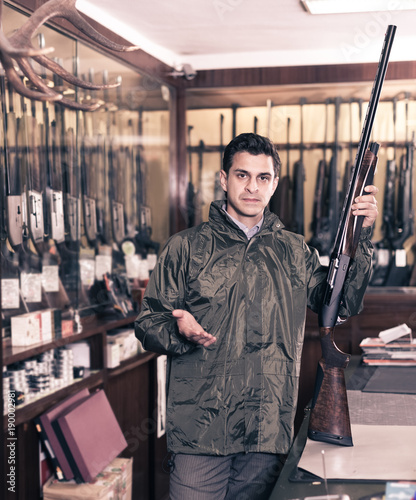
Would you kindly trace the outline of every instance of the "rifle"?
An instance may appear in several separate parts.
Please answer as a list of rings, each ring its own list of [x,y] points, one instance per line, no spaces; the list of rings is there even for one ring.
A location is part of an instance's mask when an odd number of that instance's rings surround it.
[[[411,268],[407,263],[406,251],[404,247],[404,242],[414,234],[414,216],[412,199],[413,181],[413,168],[415,141],[414,131],[410,142],[408,136],[408,104],[409,96],[407,93],[406,98],[406,140],[405,153],[402,155],[400,163],[400,173],[398,181],[397,200],[396,208],[397,212],[394,230],[394,234],[390,241],[392,249],[392,255],[385,283],[386,286],[407,286],[410,279]]]
[[[301,136],[300,143],[300,159],[294,164],[293,183],[293,224],[291,230],[299,234],[304,234],[304,193],[305,171],[303,160],[304,143],[303,142],[303,106],[306,101],[303,97],[300,101],[300,132]]]
[[[10,154],[9,148],[10,144],[7,141],[7,132],[11,133],[7,129],[7,116],[5,88],[5,78],[3,72],[0,76],[1,121],[3,125],[0,130],[0,134],[2,141],[1,145],[0,168],[1,175],[0,180],[1,193],[0,191],[1,224],[0,228],[1,234],[0,246],[1,254],[1,270],[2,292],[7,295],[1,316],[2,328],[7,329],[10,324],[10,318],[17,314],[28,312],[26,304],[21,297],[19,283],[19,251],[22,244],[22,226],[16,235],[20,238],[20,243],[14,246],[14,251],[12,248],[8,232],[8,209],[11,205],[8,198],[11,186],[10,181],[9,160],[15,156]],[[16,196],[17,207],[20,207],[20,196]],[[3,283],[8,283],[10,288],[3,288]],[[21,216],[21,213],[16,213]]]
[[[5,77],[3,73],[0,76],[0,87],[2,123],[1,133],[2,131],[1,158],[0,164],[1,168],[1,225],[0,229],[1,233],[1,278],[19,278],[19,261],[18,254],[15,250],[20,248],[22,244],[22,210],[20,190],[20,179],[17,175],[18,186],[14,185],[10,168],[10,160],[15,167],[16,158],[17,130],[14,111],[8,117],[6,104]],[[13,171],[16,175],[18,171],[14,167]],[[9,150],[13,147],[13,153]]]
[[[349,103],[349,125],[350,131],[349,129],[350,137],[349,144],[348,148],[349,156],[348,160],[346,162],[344,172],[342,190],[342,199],[345,199],[351,177],[352,172],[354,164],[353,163],[353,156],[352,125],[353,121],[352,116],[352,98]],[[360,121],[361,123],[361,118]]]
[[[316,248],[321,256],[328,255],[326,248],[327,249],[330,243],[324,239],[328,236],[327,226],[328,222],[327,215],[325,212],[326,208],[325,183],[327,167],[326,157],[327,141],[328,115],[328,110],[329,98],[326,103],[325,135],[323,151],[323,156],[318,165],[315,190],[314,194],[313,215],[311,227],[312,232],[312,236],[308,244]]]
[[[267,136],[271,141],[271,133],[272,115],[273,103],[271,99],[267,99],[266,103],[267,113]]]
[[[232,136],[233,140],[235,138],[237,134],[236,129],[237,131],[237,112],[238,104],[232,104]]]
[[[30,238],[39,254],[43,254],[45,250],[44,245],[44,224],[43,190],[42,173],[40,169],[39,152],[39,128],[35,116],[29,117],[27,110],[27,105],[24,97],[21,97],[22,109],[22,115],[18,120],[18,133],[20,148],[20,167],[26,183],[25,196],[26,194],[27,219],[26,223],[28,228]]]
[[[124,195],[123,190],[123,171],[124,167],[122,157],[124,154],[123,147],[120,143],[121,132],[116,129],[115,116],[113,116],[113,127],[115,136],[117,140],[110,140],[109,149],[109,167],[108,171],[109,177],[109,198],[111,209],[112,233],[112,238],[119,248],[125,237],[125,220],[124,203],[121,201]],[[121,92],[121,84],[117,89],[117,105],[120,110],[122,103]]]
[[[202,180],[203,160],[203,156],[205,147],[204,142],[200,139],[198,150],[198,187],[195,198],[196,213],[195,214],[195,224],[197,225],[201,223],[203,218],[202,213],[202,208],[204,204],[203,200],[202,187]]]
[[[152,233],[151,208],[146,203],[146,179],[145,177],[146,165],[144,153],[143,138],[143,111],[140,107],[139,111],[138,130],[139,143],[137,147],[134,151],[134,169],[135,179],[134,183],[135,189],[135,201],[137,218],[136,231],[133,240],[134,245],[137,253],[141,255],[144,260],[151,249],[156,255],[160,247],[159,243],[151,239]]]
[[[5,141],[7,145],[5,149],[5,175],[6,193],[7,231],[8,239],[13,249],[18,249],[22,248],[23,242],[23,231],[24,205],[22,197],[22,189],[20,173],[18,167],[18,160],[17,149],[18,145],[17,132],[17,118],[14,110],[13,93],[13,89],[8,81],[8,111],[5,110],[4,115],[5,128],[6,132],[5,137]],[[2,74],[1,79],[1,89],[2,101],[5,102],[5,78]]]
[[[189,168],[189,179],[187,191],[187,205],[188,223],[188,227],[193,227],[195,224],[195,189],[193,183],[192,150],[191,152],[191,130],[194,128],[191,124],[188,128],[188,134]]]
[[[372,182],[377,162],[378,144],[374,143],[368,148],[369,140],[386,71],[396,26],[388,25],[380,60],[367,111],[355,161],[354,169],[346,198],[344,202],[326,281],[323,298],[319,312],[319,320],[322,354],[318,367],[309,423],[308,435],[309,439],[347,446],[353,446],[344,373],[351,357],[337,348],[334,341],[334,330],[338,320],[338,314],[344,286],[350,262],[354,258],[364,218],[353,216],[351,209],[355,198],[363,193],[365,187]]]
[[[220,178],[220,172],[222,169],[222,164],[224,148],[223,141],[223,131],[224,115],[220,113],[220,169],[216,172],[215,176],[214,187],[214,200],[224,200],[224,192],[221,185]]]
[[[97,241],[97,210],[96,206],[98,197],[96,192],[97,184],[95,175],[99,168],[97,161],[99,151],[94,137],[95,131],[92,125],[92,119],[89,112],[83,111],[84,129],[83,138],[81,144],[81,184],[84,230],[88,243],[95,248]],[[89,81],[93,84],[93,69],[90,67],[89,76]],[[92,91],[90,97],[93,98]]]
[[[374,243],[373,262],[373,271],[370,283],[371,286],[383,286],[386,281],[393,252],[391,242],[393,241],[396,229],[395,209],[396,191],[396,173],[397,169],[396,160],[396,128],[397,106],[397,99],[395,96],[392,103],[393,105],[393,122],[394,144],[394,151],[393,158],[387,161],[386,168],[386,181],[384,191],[382,221],[382,228],[383,236],[381,241]]]
[[[56,120],[50,123],[49,106],[46,101],[42,103],[43,117],[43,123],[41,128],[42,158],[42,164],[46,166],[47,178],[45,192],[46,210],[44,219],[45,227],[45,233],[54,240],[55,244],[59,245],[65,241],[64,214],[62,180],[61,144],[60,131],[58,130]],[[38,33],[39,48],[45,48],[45,41],[43,33]],[[46,71],[44,67],[40,65],[40,77],[46,82]]]
[[[278,186],[273,195],[270,201],[270,210],[277,215],[278,215],[285,226],[289,227],[292,219],[291,193],[290,164],[290,119],[288,116],[287,121],[287,173],[279,182]]]

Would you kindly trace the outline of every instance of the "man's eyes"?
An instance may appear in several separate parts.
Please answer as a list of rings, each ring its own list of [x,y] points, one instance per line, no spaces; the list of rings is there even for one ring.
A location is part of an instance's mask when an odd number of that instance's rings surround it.
[[[263,182],[267,182],[270,181],[270,177],[268,176],[259,176],[258,179]],[[248,176],[247,174],[241,173],[237,173],[237,177],[243,179],[247,178]]]

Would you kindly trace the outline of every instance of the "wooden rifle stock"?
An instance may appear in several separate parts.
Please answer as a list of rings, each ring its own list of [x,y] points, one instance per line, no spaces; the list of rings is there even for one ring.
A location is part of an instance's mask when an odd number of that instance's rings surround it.
[[[334,341],[334,329],[338,321],[338,314],[350,261],[354,258],[364,218],[352,215],[351,207],[356,197],[362,195],[366,186],[372,183],[377,162],[378,144],[374,142],[368,150],[369,140],[384,80],[396,26],[390,25],[387,30],[378,68],[371,95],[356,157],[355,164],[341,216],[334,247],[332,252],[323,299],[319,313],[319,322],[322,352],[322,356],[319,362],[309,424],[308,437],[314,440],[347,446],[353,446],[344,373],[351,356],[339,350]]]

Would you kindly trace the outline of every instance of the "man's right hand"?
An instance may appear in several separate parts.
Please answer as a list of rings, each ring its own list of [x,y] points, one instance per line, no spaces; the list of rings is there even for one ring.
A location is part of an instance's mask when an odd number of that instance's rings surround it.
[[[179,309],[172,310],[172,315],[177,319],[177,323],[180,334],[182,335],[192,342],[207,347],[212,344],[216,342],[216,337],[215,337],[204,330],[195,319],[188,311]]]

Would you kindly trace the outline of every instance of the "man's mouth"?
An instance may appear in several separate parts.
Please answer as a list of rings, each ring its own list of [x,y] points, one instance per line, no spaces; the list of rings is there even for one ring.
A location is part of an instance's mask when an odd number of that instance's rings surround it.
[[[244,197],[241,199],[245,202],[248,202],[253,203],[261,201],[257,198],[253,197]]]

